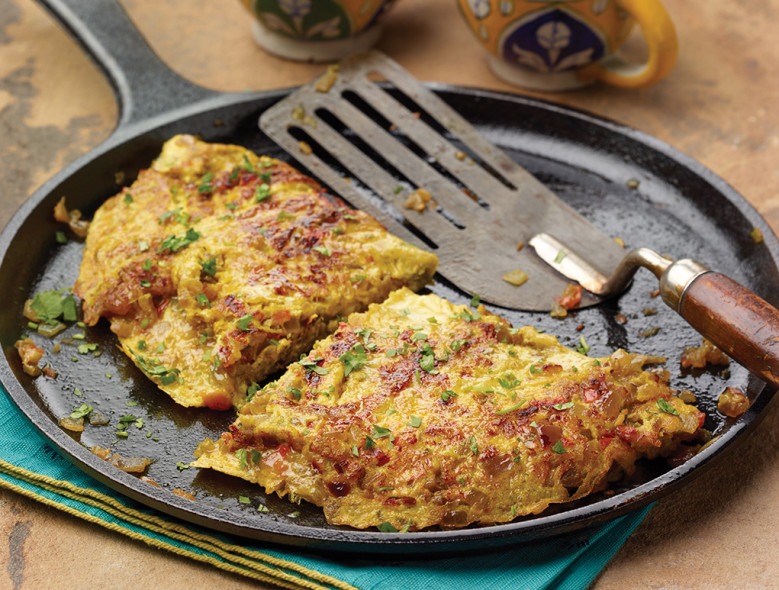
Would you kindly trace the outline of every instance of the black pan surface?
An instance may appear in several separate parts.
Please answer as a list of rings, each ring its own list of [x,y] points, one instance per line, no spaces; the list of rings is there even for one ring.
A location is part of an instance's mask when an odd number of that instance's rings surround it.
[[[679,359],[684,347],[701,343],[701,337],[652,294],[658,283],[648,272],[640,272],[629,290],[619,298],[558,320],[542,314],[492,308],[516,325],[530,324],[558,336],[564,345],[576,346],[584,336],[593,356],[605,356],[617,348],[665,356],[673,388],[692,390],[707,418],[705,427],[715,434],[714,442],[676,469],[652,462],[642,466],[637,480],[580,502],[505,525],[401,534],[361,531],[327,525],[319,508],[263,495],[255,486],[217,473],[186,468],[198,443],[206,436],[216,437],[232,422],[234,414],[178,407],[145,378],[119,350],[106,322],[86,331],[86,341],[99,344],[101,355],[79,355],[73,333],[85,331],[73,326],[53,340],[33,336],[47,351],[46,359],[60,373],[56,379],[26,376],[12,343],[29,332],[22,314],[24,301],[38,291],[71,287],[77,274],[83,245],[75,240],[59,245],[52,210],[61,195],[89,218],[98,206],[151,162],[165,140],[177,133],[193,133],[209,141],[241,144],[260,153],[291,160],[256,128],[259,115],[288,91],[256,95],[223,95],[120,128],[108,142],[52,179],[23,206],[0,237],[0,276],[7,298],[0,316],[0,380],[20,409],[66,458],[110,487],[147,506],[213,529],[255,539],[314,549],[391,554],[404,554],[493,548],[563,533],[600,523],[656,500],[688,481],[735,444],[759,419],[774,393],[737,364],[723,370],[688,372],[680,368]],[[707,169],[651,137],[588,114],[514,95],[434,85],[433,89],[489,138],[607,233],[622,238],[628,246],[648,246],[676,257],[693,257],[733,277],[776,306],[779,282],[777,241],[769,228],[744,199]],[[114,448],[123,455],[154,458],[146,474],[162,487],[155,487],[102,461],[89,450],[92,445]],[[111,426],[87,428],[79,437],[60,428],[59,418],[84,402],[111,418]],[[716,411],[717,398],[727,385],[746,390],[753,404],[739,419],[727,419]],[[472,295],[440,282],[431,290],[457,302],[467,302]],[[130,414],[143,421],[129,426],[127,439],[116,439],[116,421]],[[757,226],[765,239],[757,244],[749,233]],[[171,493],[178,488],[196,496],[193,501]],[[61,352],[52,352],[54,342],[61,342]]]

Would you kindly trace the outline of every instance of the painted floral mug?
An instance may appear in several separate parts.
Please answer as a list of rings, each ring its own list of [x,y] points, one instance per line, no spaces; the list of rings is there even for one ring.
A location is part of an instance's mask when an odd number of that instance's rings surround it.
[[[676,61],[678,46],[675,28],[660,0],[458,0],[459,8],[469,27],[489,53],[489,63],[495,74],[513,84],[537,90],[566,90],[580,87],[596,80],[623,87],[643,87],[659,81],[669,73]],[[640,27],[646,42],[648,58],[644,64],[625,61],[619,54],[619,49],[636,23]]]
[[[253,25],[254,37],[258,44],[268,52],[284,58],[300,61],[324,62],[337,60],[350,53],[369,49],[381,36],[381,18],[395,1],[393,0],[240,0],[255,17]]]

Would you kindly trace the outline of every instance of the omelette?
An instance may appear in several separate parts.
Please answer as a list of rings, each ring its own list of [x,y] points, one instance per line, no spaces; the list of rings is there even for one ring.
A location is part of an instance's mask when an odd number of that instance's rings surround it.
[[[82,262],[74,291],[82,300],[83,320],[94,326],[102,316],[108,318],[124,352],[155,383],[181,405],[224,410],[242,405],[262,380],[306,353],[315,341],[336,329],[340,319],[386,298],[393,290],[404,286],[416,290],[430,282],[437,265],[436,257],[391,235],[378,221],[327,194],[315,181],[279,160],[258,156],[241,146],[206,143],[186,134],[169,139],[149,169],[141,171],[134,183],[106,201],[96,212],[89,228]]]
[[[551,505],[577,500],[634,470],[637,459],[674,453],[701,428],[705,415],[673,394],[664,371],[646,371],[643,366],[661,359],[617,351],[607,358],[592,358],[561,345],[556,338],[530,327],[513,328],[507,321],[480,308],[455,305],[435,295],[419,295],[402,288],[363,313],[354,313],[275,381],[264,385],[242,408],[228,431],[215,441],[207,439],[196,449],[194,467],[211,468],[258,484],[267,492],[321,506],[328,523],[359,528],[377,527],[383,531],[413,531],[431,527],[450,528],[508,522],[520,516],[539,513]]]

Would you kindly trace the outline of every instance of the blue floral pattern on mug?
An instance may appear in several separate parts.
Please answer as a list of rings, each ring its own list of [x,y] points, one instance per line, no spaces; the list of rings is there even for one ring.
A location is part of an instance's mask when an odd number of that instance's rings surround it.
[[[528,18],[521,20],[504,35],[502,42],[502,52],[505,59],[539,72],[561,72],[574,69],[597,61],[602,58],[606,50],[606,43],[599,32],[563,8],[556,8],[535,13]],[[536,0],[543,3],[547,0]],[[559,0],[554,4],[560,4]]]

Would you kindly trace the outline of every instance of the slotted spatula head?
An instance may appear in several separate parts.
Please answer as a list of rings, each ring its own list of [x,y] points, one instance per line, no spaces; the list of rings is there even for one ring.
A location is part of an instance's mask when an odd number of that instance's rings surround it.
[[[608,277],[621,261],[624,251],[473,128],[466,120],[389,58],[374,51],[344,61],[315,82],[301,88],[265,112],[260,119],[261,129],[347,202],[377,217],[392,233],[439,255],[439,274],[460,289],[502,307],[530,311],[549,311],[568,283],[529,248],[520,247],[540,231],[553,236],[571,251],[587,254],[587,263]],[[421,212],[410,207],[409,197],[420,205],[428,193],[432,199]],[[515,283],[519,270],[527,275],[527,281],[518,287]],[[586,293],[581,306],[598,301]]]

